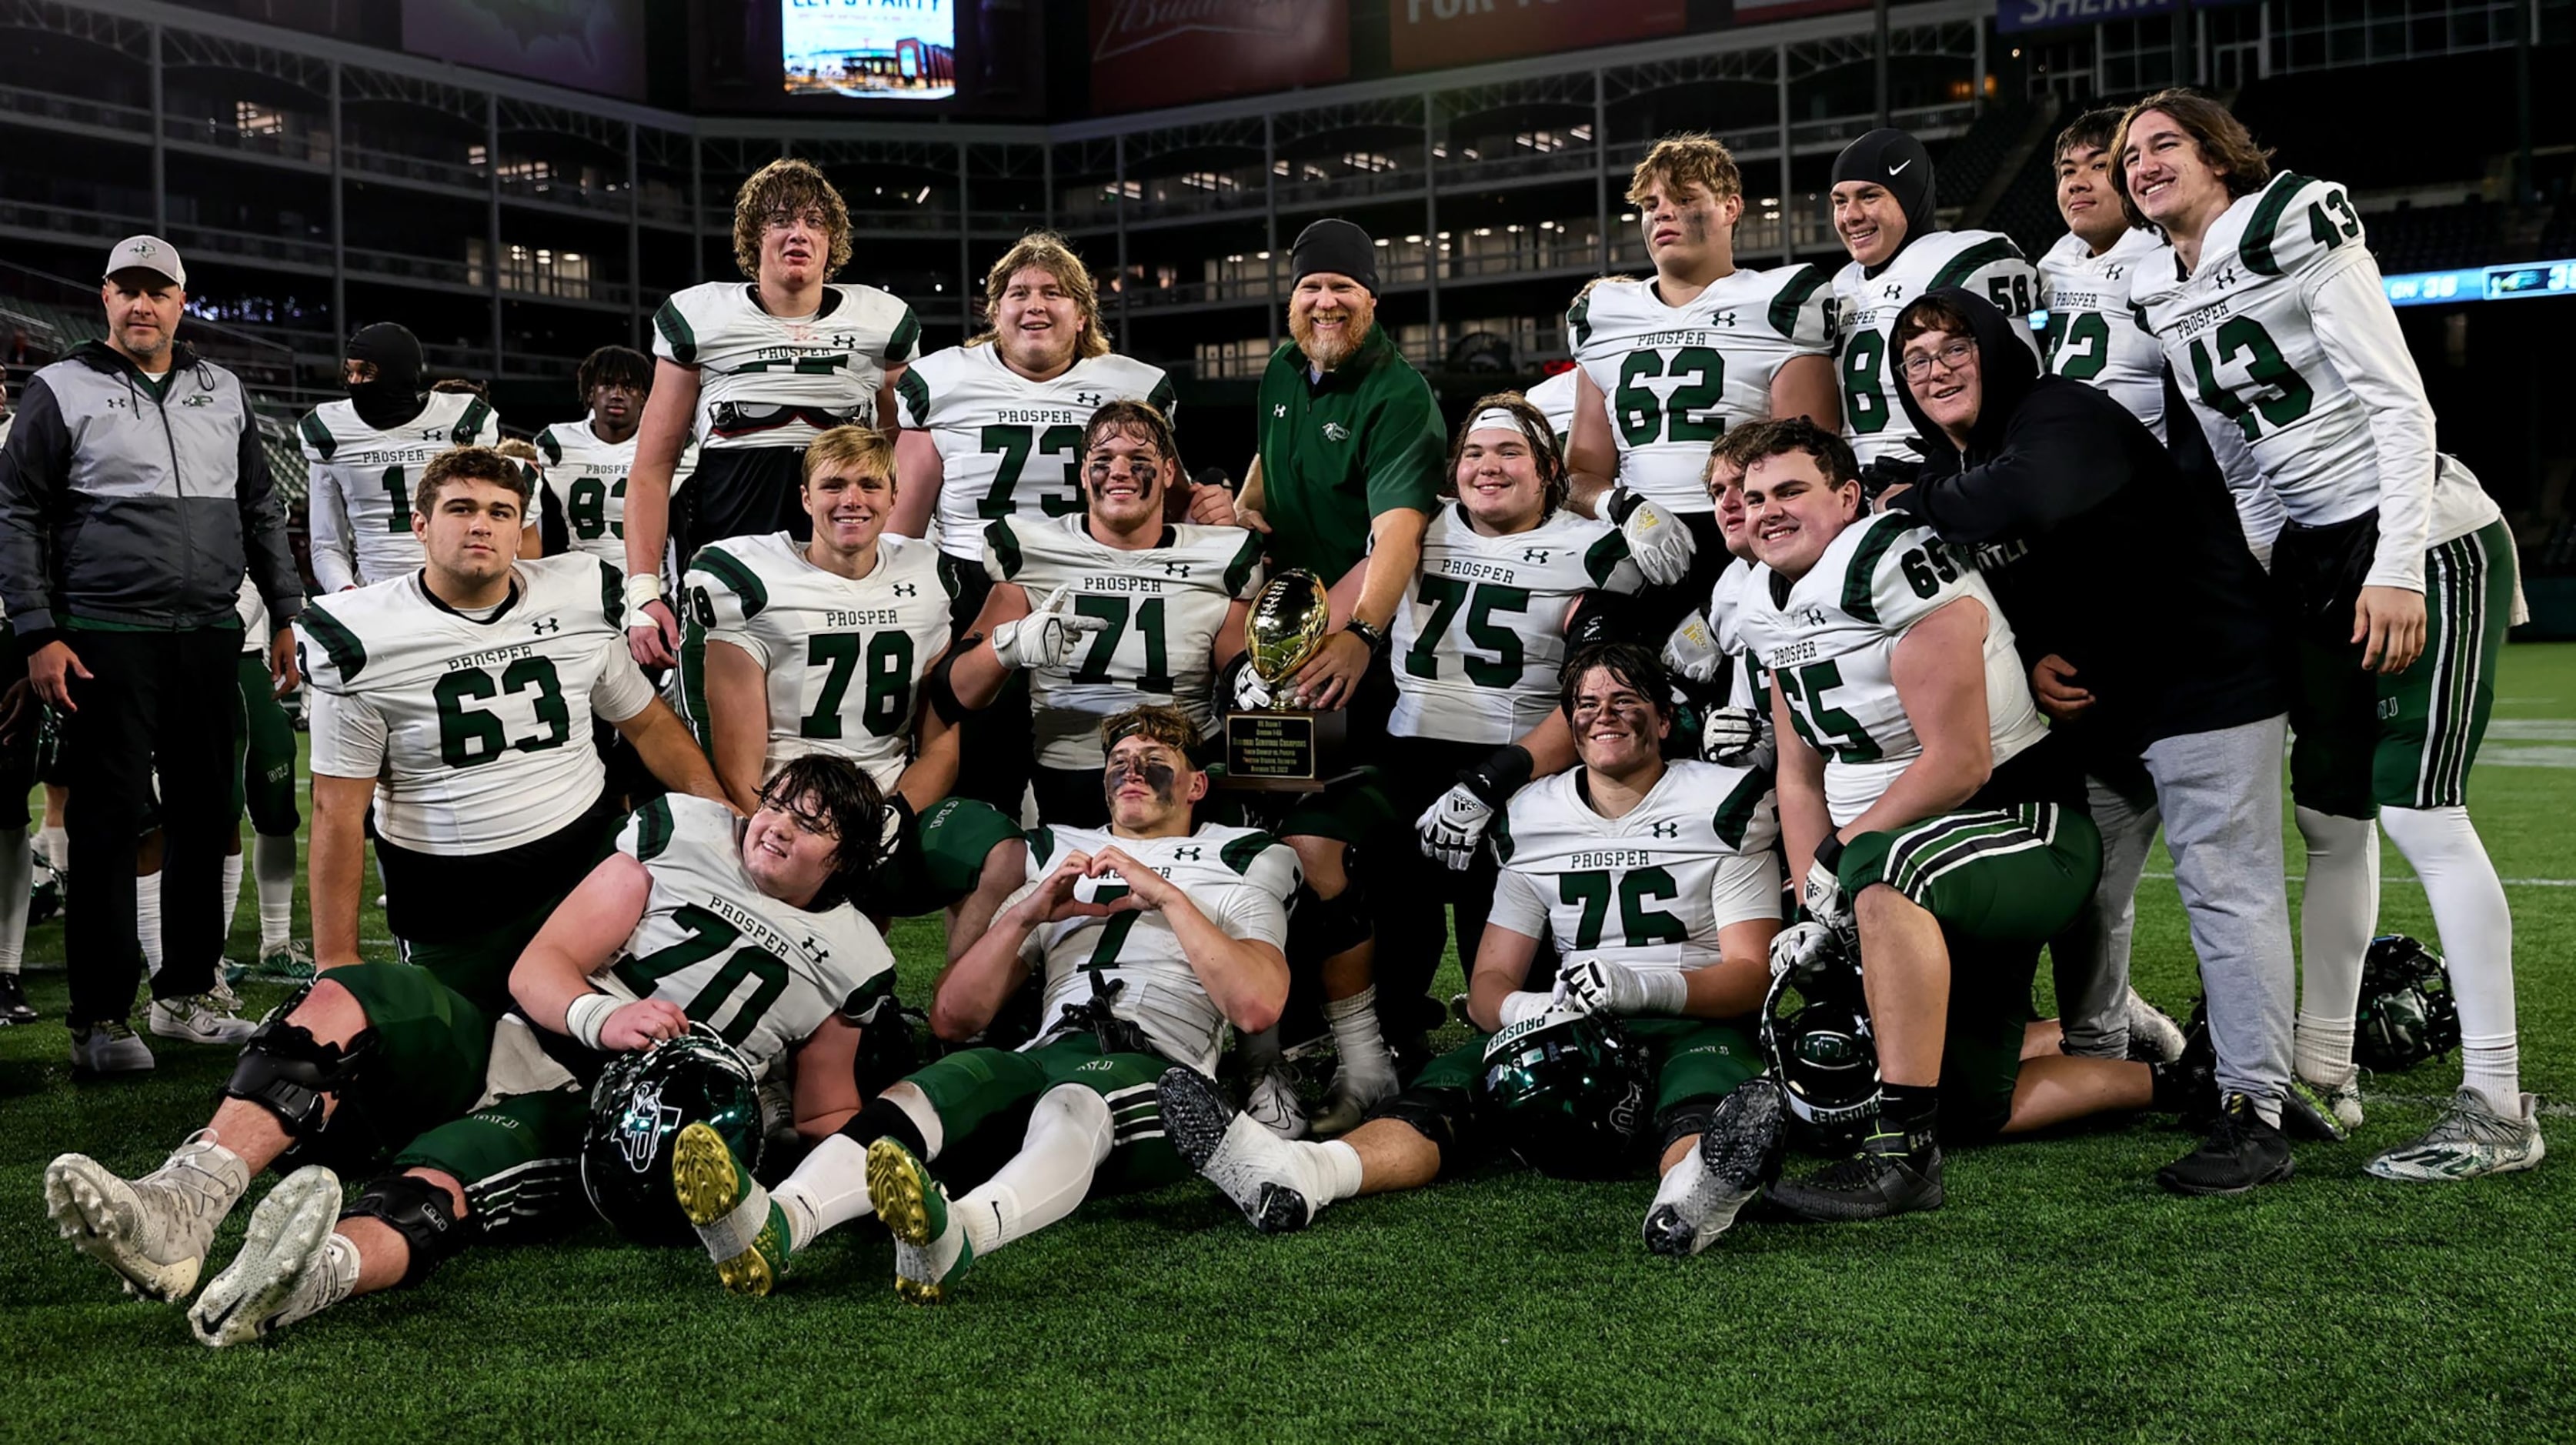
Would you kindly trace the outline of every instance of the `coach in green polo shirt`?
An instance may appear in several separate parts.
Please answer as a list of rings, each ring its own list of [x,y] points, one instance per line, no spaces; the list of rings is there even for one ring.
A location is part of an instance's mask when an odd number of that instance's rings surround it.
[[[1359,225],[1331,218],[1307,226],[1292,248],[1291,340],[1272,355],[1258,394],[1259,455],[1238,503],[1238,520],[1267,532],[1274,565],[1306,568],[1332,586],[1364,566],[1357,599],[1344,626],[1290,683],[1310,706],[1340,707],[1350,703],[1386,635],[1419,559],[1421,537],[1436,500],[1446,449],[1446,434],[1431,390],[1375,321],[1377,277],[1373,242]]]

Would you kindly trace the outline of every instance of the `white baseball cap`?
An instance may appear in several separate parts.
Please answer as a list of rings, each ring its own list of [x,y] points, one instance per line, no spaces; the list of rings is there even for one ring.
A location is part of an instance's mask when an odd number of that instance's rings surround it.
[[[159,237],[144,234],[128,237],[111,251],[103,275],[111,277],[121,271],[133,269],[147,270],[162,275],[172,283],[184,287],[187,281],[184,266],[174,247]]]

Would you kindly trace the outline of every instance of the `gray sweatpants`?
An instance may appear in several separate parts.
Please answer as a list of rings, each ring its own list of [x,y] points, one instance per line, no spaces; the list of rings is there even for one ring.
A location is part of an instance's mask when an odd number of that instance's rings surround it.
[[[2125,1010],[2135,893],[2160,820],[2163,824],[2202,977],[2221,1090],[2245,1093],[2273,1113],[2286,1088],[2290,1065],[2295,974],[2281,845],[2281,784],[2286,715],[2226,729],[2167,738],[2150,745],[2141,759],[2154,786],[2153,803],[2134,803],[2098,780],[2087,781],[2105,851],[2101,881],[2087,909],[2051,946],[2067,1053],[2119,1058],[2127,1045]]]

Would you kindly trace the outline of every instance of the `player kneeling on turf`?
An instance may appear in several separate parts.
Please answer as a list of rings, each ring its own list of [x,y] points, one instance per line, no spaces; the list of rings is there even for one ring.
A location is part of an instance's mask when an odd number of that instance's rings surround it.
[[[1159,1185],[1184,1172],[1165,1139],[1152,1084],[1173,1064],[1213,1068],[1226,1026],[1250,1033],[1273,1025],[1286,998],[1287,902],[1300,883],[1294,853],[1263,832],[1190,821],[1208,781],[1189,757],[1198,730],[1185,712],[1149,705],[1106,719],[1103,786],[1112,821],[1106,830],[1039,827],[1030,837],[1027,883],[937,984],[931,1023],[944,1039],[978,1033],[1037,967],[1045,972],[1044,1018],[1037,1040],[1018,1052],[982,1048],[959,1051],[886,1088],[770,1195],[751,1179],[713,1129],[683,1129],[673,1165],[679,1199],[732,1291],[767,1294],[791,1257],[825,1231],[873,1212],[895,1234],[897,1291],[912,1302],[936,1302],[970,1261],[1065,1217],[1093,1191]],[[1031,1107],[1021,1149],[984,1184],[953,1203],[926,1166],[980,1126],[1021,1106]]]
[[[1226,1103],[1209,1078],[1186,1068],[1166,1071],[1157,1090],[1174,1144],[1266,1233],[1302,1228],[1320,1207],[1350,1196],[1413,1188],[1503,1143],[1551,1174],[1622,1173],[1644,1161],[1618,1147],[1638,1132],[1640,1099],[1525,1098],[1561,1088],[1564,1074],[1515,1053],[1644,1053],[1640,1088],[1651,1091],[1662,1181],[1644,1227],[1649,1248],[1675,1257],[1695,1254],[1731,1224],[1777,1150],[1782,1104],[1749,1034],[1733,1024],[1761,1006],[1768,982],[1767,947],[1779,927],[1780,886],[1767,772],[1662,758],[1672,723],[1672,681],[1649,648],[1610,642],[1581,650],[1567,663],[1559,698],[1583,766],[1517,792],[1493,834],[1502,867],[1470,986],[1468,1012],[1483,1034],[1429,1064],[1408,1088],[1345,1138],[1322,1144],[1281,1141]],[[1563,1017],[1567,1010],[1619,1017],[1617,1046]],[[1500,1069],[1520,1072],[1512,1099],[1479,1087]],[[1557,946],[1543,977],[1531,977],[1542,936]]]
[[[793,1055],[800,1131],[820,1137],[855,1111],[859,1022],[892,992],[892,956],[846,898],[876,858],[883,804],[863,773],[839,758],[807,757],[786,767],[747,822],[713,801],[673,794],[633,814],[612,853],[553,913],[510,974],[517,1009],[494,1030],[468,1002],[409,964],[354,964],[335,969],[253,1035],[213,1121],[150,1177],[125,1182],[79,1154],[60,1157],[47,1170],[48,1210],[81,1250],[111,1265],[137,1293],[177,1300],[193,1285],[215,1227],[247,1188],[249,1174],[297,1145],[346,1158],[399,1122],[426,1126],[345,1212],[339,1175],[319,1163],[296,1170],[259,1204],[239,1255],[190,1309],[191,1328],[210,1346],[248,1341],[352,1296],[413,1282],[469,1242],[524,1231],[578,1196],[573,1164],[588,1120],[588,1084],[613,1057],[706,1024],[762,1071]]]

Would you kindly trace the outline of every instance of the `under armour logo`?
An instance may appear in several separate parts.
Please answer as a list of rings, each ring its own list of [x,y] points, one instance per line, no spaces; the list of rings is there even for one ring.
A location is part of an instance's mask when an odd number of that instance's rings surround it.
[[[424,441],[438,441],[445,438],[447,432],[442,428],[434,428],[424,428],[420,432],[420,439]]]
[[[1097,409],[1102,403],[1102,395],[1093,391],[1083,391],[1077,393],[1075,400],[1077,406]]]
[[[1172,849],[1172,856],[1175,861],[1202,861],[1202,850],[1200,846],[1192,845]]]
[[[1284,418],[1288,409],[1285,404],[1274,404],[1273,413],[1274,418]]]
[[[2103,273],[2106,280],[2117,281],[2124,276],[2127,268],[2124,264],[2106,267]]]
[[[1799,608],[1792,616],[1801,626],[1811,628],[1822,628],[1826,623],[1826,617],[1821,606],[1810,604]]]
[[[1885,298],[1892,299],[1899,297],[1902,293],[1902,284],[1897,282],[1889,282],[1883,286],[1882,293]]]
[[[1549,548],[1526,548],[1521,555],[1521,560],[1526,563],[1542,565],[1548,562],[1552,554]]]
[[[1737,313],[1733,308],[1712,313],[1710,319],[1712,324],[1730,328],[1738,326],[1738,318]]]
[[[809,933],[799,944],[800,949],[810,957],[818,959],[827,955],[827,951],[819,938]]]
[[[534,635],[545,636],[559,633],[561,629],[561,619],[549,617],[532,621],[531,626]]]
[[[1658,838],[1678,838],[1679,830],[1678,822],[1654,822],[1650,829],[1650,836]]]
[[[895,596],[899,598],[912,598],[918,595],[918,584],[910,583],[895,583],[892,589]]]
[[[2223,266],[2217,278],[2217,285],[2222,288],[2230,287],[2236,283],[2238,278],[2234,264],[2232,262]]]
[[[1185,578],[1189,576],[1193,564],[1187,562],[1171,561],[1165,561],[1163,565],[1167,576]]]

